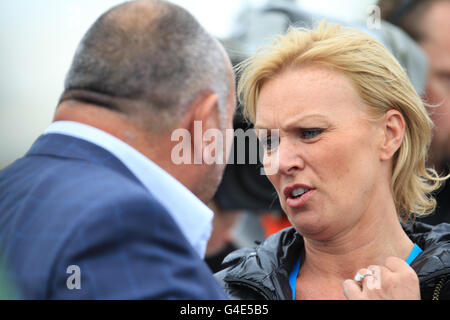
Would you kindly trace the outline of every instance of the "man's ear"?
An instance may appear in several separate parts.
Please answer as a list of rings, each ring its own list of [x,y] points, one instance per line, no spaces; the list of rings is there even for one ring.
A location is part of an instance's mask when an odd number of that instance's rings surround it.
[[[193,117],[194,121],[201,121],[202,123],[203,131],[212,128],[220,128],[219,118],[218,101],[218,96],[214,93],[208,93],[203,95],[195,101],[193,107],[192,105],[193,111]]]
[[[189,115],[186,119],[185,127],[190,133],[192,138],[191,142],[194,153],[194,163],[198,164],[202,162],[203,149],[211,142],[207,142],[203,141],[204,133],[209,129],[220,129],[220,123],[218,105],[218,96],[213,93],[206,93],[195,100],[191,105]]]
[[[398,111],[394,109],[390,109],[385,115],[382,124],[384,132],[384,140],[381,146],[380,160],[388,160],[392,158],[396,152],[400,147],[403,141],[406,125],[403,115]]]

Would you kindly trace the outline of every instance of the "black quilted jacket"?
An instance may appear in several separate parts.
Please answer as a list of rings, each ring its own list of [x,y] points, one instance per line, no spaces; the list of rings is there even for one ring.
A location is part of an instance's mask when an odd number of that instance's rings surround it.
[[[254,248],[245,248],[235,251],[227,256],[224,261],[225,269],[215,274],[216,278],[222,285],[230,299],[259,300],[263,299],[276,300],[289,300],[293,297],[288,279],[289,273],[298,257],[298,252],[303,249],[303,239],[291,226],[271,236],[262,243]],[[402,225],[404,229],[412,241],[422,248],[423,252],[411,263],[411,267],[416,271],[420,282],[421,298],[425,300],[438,299],[450,299],[450,224],[442,224],[433,226],[417,222],[411,226]]]

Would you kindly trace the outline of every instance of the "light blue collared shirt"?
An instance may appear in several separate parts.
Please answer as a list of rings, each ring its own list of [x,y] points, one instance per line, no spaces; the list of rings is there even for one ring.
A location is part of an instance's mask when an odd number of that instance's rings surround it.
[[[213,213],[206,205],[181,183],[145,156],[132,147],[121,140],[101,130],[91,126],[76,122],[68,121],[58,121],[49,125],[43,134],[61,134],[85,140],[98,146],[110,152],[124,164],[149,191],[167,210],[175,221],[189,242],[197,252],[202,259],[205,255],[206,245],[211,234]]]

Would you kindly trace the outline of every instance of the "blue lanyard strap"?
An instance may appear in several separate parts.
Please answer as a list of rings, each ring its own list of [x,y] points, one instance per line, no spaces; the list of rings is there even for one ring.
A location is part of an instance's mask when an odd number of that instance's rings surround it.
[[[406,261],[406,262],[409,266],[415,258],[422,252],[422,249],[416,244],[415,243],[414,247],[408,257]]]
[[[296,282],[300,267],[301,259],[301,257],[299,257],[296,262],[291,271],[289,275],[289,283],[292,290],[292,300],[295,300],[295,294]],[[409,266],[415,258],[422,252],[422,249],[416,244],[415,244],[406,261],[406,262]]]
[[[295,294],[296,282],[299,271],[301,259],[301,257],[299,257],[292,270],[290,274],[289,275],[289,283],[292,290],[292,300],[295,300]]]

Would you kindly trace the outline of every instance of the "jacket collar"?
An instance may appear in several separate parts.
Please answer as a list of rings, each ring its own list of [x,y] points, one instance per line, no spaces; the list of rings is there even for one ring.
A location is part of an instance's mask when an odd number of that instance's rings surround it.
[[[230,266],[226,275],[222,280],[230,284],[235,283],[245,284],[258,292],[267,299],[274,300],[290,300],[292,296],[292,291],[289,285],[288,279],[290,271],[294,265],[303,249],[303,238],[297,233],[293,227],[289,227],[269,237],[260,245],[254,248],[244,248],[236,251],[227,256],[223,262],[225,267]]]
[[[84,140],[69,136],[60,134],[47,134],[39,136],[25,156],[48,156],[58,158],[62,158],[85,161],[101,166],[106,167],[122,174],[129,178],[139,182],[136,178],[126,166],[112,154],[106,150],[94,144]]]
[[[435,226],[428,225],[420,222],[415,222],[414,224],[402,225],[405,231],[412,241],[422,248],[423,252],[411,263],[411,267],[415,270],[421,283],[427,282],[428,280],[445,275],[450,274],[450,224],[443,223]]]

